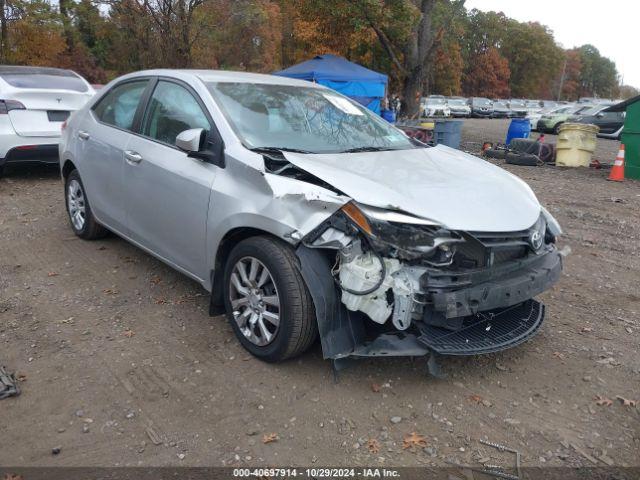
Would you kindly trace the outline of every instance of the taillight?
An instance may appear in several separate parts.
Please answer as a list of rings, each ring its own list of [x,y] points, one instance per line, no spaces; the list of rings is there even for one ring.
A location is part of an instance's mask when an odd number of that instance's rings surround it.
[[[61,125],[61,131],[64,131],[67,127],[67,120],[65,120]]]
[[[14,110],[24,110],[25,106],[21,102],[14,100],[0,100],[0,114],[8,114],[9,111]]]

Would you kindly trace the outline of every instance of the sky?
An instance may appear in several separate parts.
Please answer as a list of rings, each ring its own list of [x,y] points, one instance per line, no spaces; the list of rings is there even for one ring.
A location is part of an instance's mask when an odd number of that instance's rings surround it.
[[[623,76],[624,84],[640,87],[640,0],[476,0],[466,0],[465,5],[469,10],[473,8],[483,11],[502,11],[506,15],[519,21],[536,21],[547,26],[553,31],[556,40],[563,48],[570,48],[588,43],[594,45],[602,54],[615,62],[619,73]]]

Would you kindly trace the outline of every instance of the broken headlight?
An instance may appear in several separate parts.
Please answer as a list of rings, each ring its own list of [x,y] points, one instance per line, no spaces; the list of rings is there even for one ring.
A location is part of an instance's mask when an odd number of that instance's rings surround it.
[[[541,207],[542,215],[546,222],[546,231],[545,240],[549,243],[555,243],[557,237],[562,234],[562,229],[557,221],[545,207]]]
[[[450,263],[453,253],[449,245],[464,241],[460,235],[455,232],[451,232],[432,220],[422,218],[403,212],[376,208],[351,202],[342,207],[342,211],[362,232],[366,234],[371,245],[378,250],[394,250],[403,256],[409,258],[424,257],[435,263]]]

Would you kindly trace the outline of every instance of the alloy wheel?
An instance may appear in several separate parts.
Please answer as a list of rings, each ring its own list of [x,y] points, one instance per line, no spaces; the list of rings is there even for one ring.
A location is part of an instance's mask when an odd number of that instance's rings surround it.
[[[230,278],[229,299],[231,304],[233,316],[241,333],[252,343],[258,346],[266,346],[274,340],[280,327],[280,299],[272,275],[266,266],[256,258],[248,256],[241,258],[234,266]]]
[[[79,181],[74,179],[69,182],[67,189],[67,199],[68,211],[72,224],[77,231],[81,231],[85,225],[86,219],[86,207],[85,196],[81,185]]]

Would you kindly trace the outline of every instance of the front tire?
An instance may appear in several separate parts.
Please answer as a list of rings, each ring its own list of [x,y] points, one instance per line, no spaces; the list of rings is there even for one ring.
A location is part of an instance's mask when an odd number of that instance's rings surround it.
[[[278,362],[300,355],[313,344],[317,336],[317,326],[314,306],[310,294],[297,266],[298,260],[292,248],[284,242],[265,236],[257,236],[241,241],[231,252],[226,262],[224,277],[224,298],[227,317],[235,333],[243,347],[256,357],[268,362]]]
[[[93,214],[82,182],[79,174],[77,170],[73,170],[67,177],[65,181],[65,199],[66,207],[72,229],[77,236],[86,240],[91,240],[104,237],[109,231],[98,223]]]
[[[560,128],[564,122],[558,122],[553,128],[553,132],[555,135],[559,135],[560,131]]]

